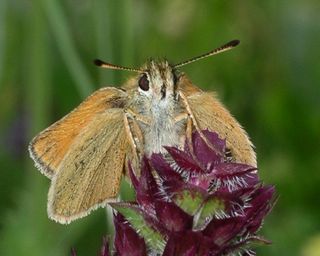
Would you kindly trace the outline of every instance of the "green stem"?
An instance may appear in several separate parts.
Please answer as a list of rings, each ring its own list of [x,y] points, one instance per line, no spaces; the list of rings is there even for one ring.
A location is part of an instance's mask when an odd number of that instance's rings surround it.
[[[1,0],[0,3],[0,87],[1,85],[2,75],[4,68],[5,49],[6,48],[5,44],[6,42],[5,38],[6,32],[6,15],[7,5],[6,0]]]
[[[71,33],[68,27],[67,22],[62,10],[61,6],[59,5],[59,1],[51,0],[45,0],[41,2],[44,8],[47,17],[51,26],[54,35],[63,58],[73,78],[81,96],[84,97],[88,96],[94,89],[92,80],[89,75],[86,69],[82,63],[75,46],[71,38]]]
[[[134,41],[135,20],[133,16],[134,14],[134,9],[133,7],[134,1],[130,0],[124,0],[124,4],[122,9],[123,13],[122,18],[120,21],[120,25],[122,33],[122,37],[121,62],[123,62],[123,65],[130,66],[134,65],[135,64],[134,59],[134,52],[135,48]]]
[[[114,41],[112,35],[112,27],[113,21],[109,18],[112,12],[112,8],[109,7],[112,5],[112,2],[108,1],[95,0],[94,3],[93,14],[95,25],[95,29],[97,45],[97,58],[100,58],[108,62],[112,63],[115,61],[113,49],[114,49]],[[110,71],[103,69],[99,69],[99,83],[100,87],[102,84],[115,85],[115,72],[111,70]]]

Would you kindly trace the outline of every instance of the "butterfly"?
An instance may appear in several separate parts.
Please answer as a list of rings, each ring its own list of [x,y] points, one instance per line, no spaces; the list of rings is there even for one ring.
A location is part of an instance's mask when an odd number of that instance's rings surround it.
[[[139,69],[120,66],[96,60],[95,64],[104,68],[131,71],[137,73],[120,88],[108,87],[97,90],[72,111],[64,117],[37,135],[30,143],[29,150],[31,156],[40,172],[52,180],[48,196],[48,214],[50,218],[60,223],[65,224],[87,215],[93,210],[115,200],[118,196],[121,177],[126,171],[128,161],[139,163],[141,156],[159,152],[165,153],[163,146],[174,146],[181,147],[190,134],[196,130],[200,132],[206,129],[218,133],[220,137],[226,140],[228,151],[228,158],[234,161],[256,166],[256,158],[253,146],[246,132],[212,92],[205,92],[193,84],[184,73],[180,72],[179,68],[200,59],[217,54],[232,48],[239,44],[239,40],[234,40],[207,53],[172,66],[166,59],[149,61]]]

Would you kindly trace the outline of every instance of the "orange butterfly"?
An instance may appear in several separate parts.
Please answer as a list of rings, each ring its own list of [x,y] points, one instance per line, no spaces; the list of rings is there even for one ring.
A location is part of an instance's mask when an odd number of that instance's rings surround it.
[[[206,129],[217,132],[221,138],[225,138],[229,149],[229,156],[232,160],[256,166],[256,159],[253,147],[246,133],[238,123],[216,97],[214,93],[205,92],[193,85],[184,73],[179,72],[178,68],[195,61],[230,49],[237,45],[240,41],[234,40],[210,52],[176,65],[170,65],[167,60],[149,61],[140,69],[123,67],[96,60],[95,64],[106,68],[133,71],[138,73],[120,88],[105,87],[95,92],[70,113],[43,131],[32,140],[29,147],[30,154],[38,169],[51,180],[51,184],[48,197],[48,216],[59,223],[68,223],[74,220],[87,215],[92,210],[101,206],[105,206],[107,202],[114,201],[118,194],[121,178],[128,160],[138,163],[140,157],[144,154],[149,155],[155,152],[163,152],[163,146],[182,146],[186,138],[195,130],[200,131]]]

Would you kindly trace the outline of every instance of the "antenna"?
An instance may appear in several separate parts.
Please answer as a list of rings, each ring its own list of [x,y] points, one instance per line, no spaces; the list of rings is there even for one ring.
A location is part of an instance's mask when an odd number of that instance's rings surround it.
[[[239,44],[241,42],[238,40],[233,40],[229,42],[207,53],[201,55],[182,62],[175,65],[174,64],[174,68],[178,68],[188,64],[192,63],[201,59],[209,57],[229,50],[233,48]]]
[[[142,73],[140,72],[144,72],[142,70],[133,68],[126,67],[113,64],[104,62],[104,61],[97,59],[95,59],[94,62],[94,64],[100,67],[108,69],[121,70],[132,71]]]

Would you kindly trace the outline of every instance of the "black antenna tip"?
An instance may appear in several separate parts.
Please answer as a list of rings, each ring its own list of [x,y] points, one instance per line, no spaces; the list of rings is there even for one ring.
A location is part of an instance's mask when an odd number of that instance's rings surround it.
[[[94,64],[98,66],[102,66],[104,63],[102,60],[96,59],[93,61]]]
[[[234,47],[240,44],[240,40],[233,40],[229,42],[228,45],[229,45],[233,47]]]

